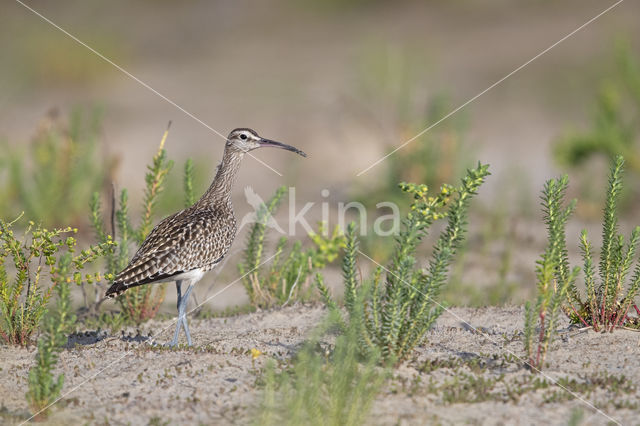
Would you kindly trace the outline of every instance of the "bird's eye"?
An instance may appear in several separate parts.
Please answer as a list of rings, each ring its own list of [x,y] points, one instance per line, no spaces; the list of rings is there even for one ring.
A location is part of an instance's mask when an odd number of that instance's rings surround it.
[[[246,140],[247,139],[247,135],[245,134],[241,134],[240,137],[242,140]]]

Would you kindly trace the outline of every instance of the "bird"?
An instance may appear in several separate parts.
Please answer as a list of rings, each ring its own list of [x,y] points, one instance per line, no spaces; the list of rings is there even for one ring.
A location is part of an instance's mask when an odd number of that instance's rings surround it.
[[[216,267],[229,251],[237,233],[237,224],[232,203],[231,193],[244,155],[253,150],[265,147],[273,147],[291,151],[304,157],[308,156],[304,152],[290,145],[260,137],[256,131],[248,128],[236,128],[230,132],[226,140],[223,156],[212,183],[199,200],[189,207],[165,218],[153,228],[125,268],[116,275],[105,296],[113,298],[134,287],[147,284],[176,281],[178,318],[174,335],[168,346],[177,346],[181,328],[184,329],[188,346],[193,346],[186,316],[187,302],[194,286],[206,273]],[[187,286],[183,295],[182,285]]]

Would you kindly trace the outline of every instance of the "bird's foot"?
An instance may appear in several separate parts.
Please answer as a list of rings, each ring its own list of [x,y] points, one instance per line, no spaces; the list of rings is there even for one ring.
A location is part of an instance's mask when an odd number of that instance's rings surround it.
[[[174,348],[174,347],[178,346],[178,342],[177,339],[174,339],[169,342],[164,344],[163,346],[166,347]]]
[[[191,347],[193,346],[191,341],[188,341],[187,345],[181,344],[179,344],[177,340],[172,340],[172,341],[162,344],[155,343],[152,345],[157,346],[161,346],[167,348],[178,348],[182,346],[187,347]]]

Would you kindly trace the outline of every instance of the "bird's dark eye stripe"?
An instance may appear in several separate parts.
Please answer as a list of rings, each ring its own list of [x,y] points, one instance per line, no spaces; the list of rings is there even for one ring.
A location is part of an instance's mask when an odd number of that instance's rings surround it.
[[[241,134],[240,137],[241,139],[245,140],[247,139],[247,135],[245,134]]]

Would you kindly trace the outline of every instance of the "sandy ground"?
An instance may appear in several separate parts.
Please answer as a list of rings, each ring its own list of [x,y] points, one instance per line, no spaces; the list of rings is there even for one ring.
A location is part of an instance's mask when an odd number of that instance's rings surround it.
[[[522,367],[517,357],[522,356],[523,346],[517,335],[522,328],[523,308],[456,308],[442,316],[428,335],[428,342],[416,349],[414,357],[396,370],[373,405],[370,424],[567,424],[572,415],[582,415],[582,424],[606,424],[611,421],[637,425],[639,391],[636,386],[640,375],[638,352],[640,334],[622,329],[610,335],[566,329],[566,322],[548,357],[548,365],[541,376],[534,376]],[[310,329],[325,315],[323,308],[313,305],[297,305],[292,307],[225,318],[193,320],[191,326],[195,346],[189,349],[167,350],[152,349],[147,342],[155,338],[162,342],[169,340],[174,325],[169,321],[151,321],[138,330],[129,329],[118,335],[92,331],[71,337],[69,348],[62,353],[58,371],[65,373],[64,399],[58,404],[47,423],[54,424],[88,423],[97,424],[248,424],[260,393],[256,382],[267,359],[292,357]],[[1,347],[0,399],[3,407],[0,422],[8,424],[18,423],[28,417],[25,397],[27,371],[33,360],[34,350]],[[253,347],[264,353],[253,363],[250,352]],[[556,379],[574,395],[552,384]]]

